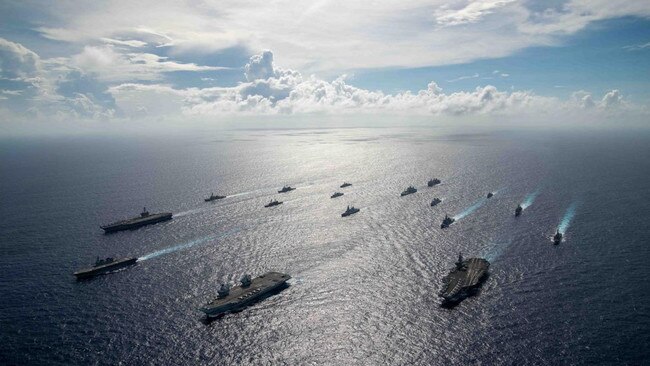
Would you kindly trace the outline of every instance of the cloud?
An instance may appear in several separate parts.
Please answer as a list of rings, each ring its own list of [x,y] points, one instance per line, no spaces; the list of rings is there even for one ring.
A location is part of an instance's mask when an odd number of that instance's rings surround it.
[[[40,59],[37,54],[21,45],[7,40],[3,38],[0,38],[0,77],[4,79],[20,79],[33,78],[38,74],[40,67]]]
[[[252,57],[244,69],[248,80],[233,87],[221,87],[176,89],[168,85],[128,83],[110,88],[109,92],[115,97],[119,104],[128,103],[132,111],[144,106],[150,114],[155,112],[156,105],[151,102],[163,99],[166,106],[173,105],[177,107],[176,113],[194,116],[207,116],[241,114],[289,114],[322,113],[334,114],[349,113],[398,113],[420,115],[447,115],[460,116],[490,114],[519,115],[523,113],[547,114],[551,111],[574,111],[594,109],[614,111],[628,106],[617,90],[610,91],[599,101],[595,103],[590,93],[583,91],[577,92],[567,101],[537,95],[529,91],[502,91],[491,85],[479,87],[471,91],[463,91],[446,94],[435,82],[429,83],[427,89],[413,93],[409,91],[391,94],[359,88],[347,83],[344,75],[331,81],[325,81],[314,76],[306,77],[294,70],[278,68],[273,62],[273,53],[269,50]],[[163,114],[169,114],[171,110],[165,110]]]
[[[126,46],[136,48],[147,46],[147,42],[142,41],[138,40],[120,40],[108,38],[99,38],[104,42],[110,44],[121,46]]]
[[[630,45],[624,47],[622,48],[628,51],[638,51],[648,49],[650,49],[650,42],[644,44]]]
[[[361,1],[336,2],[322,1],[317,3],[283,0],[268,2],[206,2],[186,1],[164,2],[149,0],[134,2],[119,0],[86,3],[46,2],[35,2],[44,14],[37,31],[47,38],[70,43],[80,48],[104,40],[117,40],[110,45],[133,48],[142,43],[165,50],[167,56],[208,54],[235,47],[252,50],[270,48],[282,56],[281,63],[289,68],[334,75],[351,70],[365,68],[435,66],[471,62],[479,59],[504,57],[531,46],[556,45],[564,41],[566,35],[576,33],[593,22],[626,16],[650,18],[650,3],[646,0],[613,1],[603,0],[569,0],[545,2],[502,0],[454,0],[414,0],[374,2],[372,7]]]
[[[463,76],[450,80],[446,81],[450,83],[451,83],[463,80],[475,78],[479,78],[480,75],[478,73],[474,73],[476,74]]]
[[[69,67],[51,67],[60,65],[56,62],[43,61],[36,53],[19,44],[0,38],[0,73],[3,84],[8,84],[12,86],[12,90],[3,90],[0,94],[0,101],[11,101],[0,106],[5,110],[34,117],[57,116],[63,118],[113,118],[117,109],[112,95],[107,93],[107,87],[90,76]],[[98,64],[112,62],[99,57],[94,61]]]
[[[454,26],[469,23],[476,23],[484,17],[495,12],[498,9],[516,1],[514,0],[480,0],[478,1],[463,1],[464,5],[459,8],[455,9],[453,5],[441,5],[434,13],[435,19],[438,24],[444,26]]]
[[[95,73],[101,80],[122,81],[153,80],[157,80],[161,79],[163,73],[178,71],[210,71],[228,69],[224,67],[208,66],[200,66],[193,63],[180,63],[172,61],[165,57],[149,53],[142,53],[122,52],[111,45],[106,45],[102,46],[85,46],[82,52],[71,57],[69,63],[87,73]],[[66,59],[59,61],[67,64]]]

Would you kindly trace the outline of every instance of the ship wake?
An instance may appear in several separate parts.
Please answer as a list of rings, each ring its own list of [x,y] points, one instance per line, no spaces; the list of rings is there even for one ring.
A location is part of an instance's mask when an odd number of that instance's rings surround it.
[[[230,231],[218,234],[214,234],[208,235],[204,237],[195,239],[191,241],[183,243],[170,247],[155,251],[146,255],[139,257],[137,261],[140,262],[161,256],[179,251],[188,249],[195,246],[200,245],[219,239],[223,238],[240,231],[240,229],[235,229]]]
[[[536,198],[540,192],[540,190],[539,189],[534,192],[527,195],[523,202],[521,204],[522,209],[525,209],[532,205]]]
[[[573,202],[568,208],[557,229],[562,235],[564,235],[568,229],[575,215],[577,206],[577,202]]]
[[[488,245],[483,251],[481,256],[490,262],[496,261],[505,251],[512,243],[512,239],[505,240],[507,241],[494,242]]]
[[[453,219],[457,221],[469,215],[475,211],[483,205],[487,200],[487,198],[482,198],[465,210],[453,217]]]

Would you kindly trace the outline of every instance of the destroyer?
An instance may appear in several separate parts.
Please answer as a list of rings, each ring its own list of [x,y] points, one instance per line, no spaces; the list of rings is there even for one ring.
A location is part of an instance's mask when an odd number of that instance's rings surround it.
[[[250,275],[244,275],[241,280],[241,284],[230,289],[228,285],[222,284],[218,291],[218,297],[204,305],[199,310],[203,312],[209,317],[216,317],[223,314],[240,310],[257,300],[274,291],[284,287],[286,283],[291,277],[290,275],[276,272],[269,272],[251,280]]]
[[[417,191],[416,187],[410,186],[400,194],[402,195],[400,196],[404,196],[418,192]]]
[[[360,211],[360,209],[356,208],[353,206],[347,206],[347,208],[345,212],[340,216],[345,217],[346,217],[356,213]]]
[[[136,229],[140,227],[172,219],[172,213],[159,213],[151,214],[143,207],[143,212],[137,217],[121,221],[116,222],[105,226],[99,226],[107,233],[120,231],[127,230],[131,230]]]
[[[437,205],[438,204],[442,202],[442,200],[436,197],[436,198],[433,199],[430,204],[432,207]]]
[[[353,185],[350,183],[345,182],[339,187],[341,188],[345,188]]]
[[[344,195],[344,194],[340,192],[336,192],[329,198],[336,198]]]
[[[428,181],[428,187],[432,187],[441,183],[440,179],[436,178],[435,178]]]
[[[204,199],[205,202],[210,202],[212,201],[221,199],[226,198],[226,196],[214,195],[212,192],[211,195],[207,198]]]
[[[280,190],[279,189],[278,193],[284,193],[289,192],[296,189],[297,188],[294,188],[289,186],[285,186]]]
[[[563,238],[563,237],[562,233],[559,232],[559,229],[553,237],[553,241],[555,245],[559,245]]]
[[[442,222],[441,225],[441,229],[442,229],[449,227],[454,221],[455,223],[455,219],[447,216],[446,214],[445,217]]]
[[[98,256],[95,262],[91,268],[83,269],[76,272],[73,274],[78,278],[76,279],[81,279],[93,277],[97,275],[105,273],[125,267],[135,264],[138,258],[125,258],[117,260],[111,257],[105,259],[101,259],[100,260]]]
[[[283,203],[282,201],[273,200],[272,199],[269,203],[264,206],[265,207],[271,207],[279,205]]]
[[[451,270],[449,274],[443,278],[443,285],[438,295],[443,298],[443,305],[455,304],[461,301],[466,297],[472,294],[481,284],[486,277],[490,264],[486,259],[480,258],[470,258],[465,261],[460,253],[458,260],[455,264],[455,268]]]
[[[515,210],[515,214],[514,212],[515,217],[516,217],[520,216],[523,210],[522,206],[520,205],[519,204]]]

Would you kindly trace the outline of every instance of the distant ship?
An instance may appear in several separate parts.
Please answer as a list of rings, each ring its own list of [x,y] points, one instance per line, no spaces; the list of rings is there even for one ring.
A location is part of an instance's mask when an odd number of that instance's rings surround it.
[[[489,198],[493,197],[493,193],[491,192],[490,191],[487,195],[487,198]]]
[[[441,229],[442,229],[449,227],[454,221],[455,223],[455,219],[447,216],[446,214],[445,217],[442,222],[441,225]]]
[[[436,185],[441,183],[440,179],[436,178],[429,180],[427,185],[429,186],[427,187],[432,187]]]
[[[490,264],[486,259],[480,258],[470,258],[465,261],[460,253],[458,260],[455,264],[455,268],[451,270],[449,274],[443,278],[443,285],[438,295],[443,298],[443,304],[448,305],[457,303],[461,301],[466,297],[472,294],[482,283],[487,276],[488,271]]]
[[[559,229],[553,237],[553,241],[555,245],[559,245],[563,238],[563,237],[562,233],[559,232]]]
[[[400,194],[402,195],[400,196],[404,196],[418,192],[417,191],[416,187],[410,186]]]
[[[268,272],[253,279],[248,275],[244,275],[241,280],[241,285],[230,288],[227,284],[222,284],[218,291],[218,297],[198,309],[210,317],[217,317],[226,313],[238,311],[276,290],[283,288],[287,285],[286,283],[291,277],[290,275],[276,272]]]
[[[344,194],[340,192],[338,192],[334,193],[331,197],[332,198],[336,198],[344,195]]]
[[[293,188],[289,186],[285,186],[280,190],[279,189],[278,193],[284,193],[289,192],[296,189],[297,188]]]
[[[279,205],[283,203],[282,201],[273,200],[272,199],[269,203],[264,206],[265,207],[271,207]]]
[[[344,217],[349,216],[356,213],[360,211],[360,209],[356,208],[353,206],[347,206],[347,208],[345,212],[340,216]]]
[[[131,230],[136,229],[140,227],[172,219],[172,213],[161,213],[151,214],[143,207],[143,212],[137,217],[125,220],[120,221],[104,226],[100,226],[106,233],[115,232],[125,230]]]
[[[520,205],[518,205],[515,211],[515,217],[516,217],[520,216],[523,210],[522,206]]]
[[[433,207],[442,202],[442,200],[436,197],[432,200],[430,205]]]
[[[345,188],[353,185],[350,183],[345,182],[339,187],[341,188]]]
[[[78,278],[76,279],[81,279],[93,277],[97,275],[105,273],[135,264],[138,258],[127,258],[116,260],[111,257],[105,259],[101,259],[100,260],[98,256],[95,262],[91,268],[83,269],[76,272],[73,274]]]
[[[205,202],[208,202],[221,199],[226,198],[226,196],[214,195],[212,192],[210,196],[210,197],[204,199]]]

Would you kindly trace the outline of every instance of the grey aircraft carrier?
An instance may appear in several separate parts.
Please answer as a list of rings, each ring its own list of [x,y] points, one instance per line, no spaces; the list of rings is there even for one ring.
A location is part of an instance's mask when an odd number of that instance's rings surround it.
[[[218,297],[198,309],[203,312],[209,317],[217,317],[223,314],[240,310],[268,294],[276,290],[283,288],[291,277],[290,275],[276,272],[268,272],[251,280],[250,276],[246,275],[241,279],[241,285],[236,286],[231,289],[226,285],[222,285],[218,292]]]
[[[107,233],[108,233],[126,230],[131,230],[136,229],[140,227],[172,219],[172,213],[159,213],[151,214],[144,208],[142,213],[137,217],[120,221],[103,226],[99,226]]]
[[[455,264],[456,265],[443,280],[443,286],[438,295],[443,298],[443,304],[453,304],[461,301],[479,287],[487,276],[488,271],[490,264],[486,259],[480,258],[471,258],[464,260],[461,254]]]
[[[110,257],[105,259],[101,259],[97,258],[95,262],[91,268],[83,269],[76,272],[73,274],[79,279],[84,279],[92,277],[109,272],[135,264],[138,259],[133,257],[115,260],[114,258]]]

